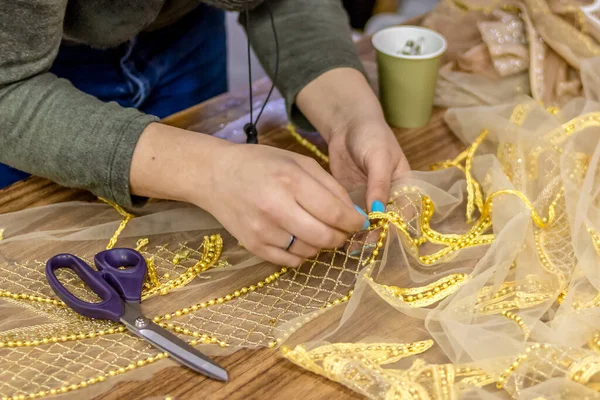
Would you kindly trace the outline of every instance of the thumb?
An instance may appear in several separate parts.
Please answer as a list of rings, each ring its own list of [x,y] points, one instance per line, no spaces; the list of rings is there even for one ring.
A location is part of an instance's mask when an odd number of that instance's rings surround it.
[[[366,161],[367,181],[367,189],[366,196],[367,208],[372,212],[381,212],[385,211],[385,205],[388,201],[393,169],[392,166],[390,156],[387,151],[376,153],[371,153]]]

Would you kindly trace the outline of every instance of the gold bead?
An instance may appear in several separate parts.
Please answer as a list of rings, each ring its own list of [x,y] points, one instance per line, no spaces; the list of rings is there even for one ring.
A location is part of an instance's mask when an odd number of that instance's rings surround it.
[[[232,300],[233,296],[229,294],[228,293],[225,297],[226,300],[228,301]]]

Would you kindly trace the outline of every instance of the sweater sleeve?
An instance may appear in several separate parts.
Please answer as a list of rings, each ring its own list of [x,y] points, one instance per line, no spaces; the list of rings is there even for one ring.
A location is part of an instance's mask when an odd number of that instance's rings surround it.
[[[273,78],[275,70],[276,55],[274,38],[268,8],[272,9],[279,45],[280,54],[279,73],[277,79],[277,87],[285,99],[291,121],[300,127],[306,129],[314,129],[295,105],[295,98],[302,88],[325,72],[336,68],[347,67],[356,69],[364,73],[355,45],[352,40],[348,17],[340,0],[268,0],[250,12],[250,26],[248,30],[244,11],[240,13],[240,23],[245,27],[253,47],[265,71]]]
[[[129,180],[130,164],[139,136],[148,124],[159,120],[136,110],[124,108],[115,103],[105,103],[76,89],[71,83],[48,72],[56,56],[61,41],[63,22],[67,0],[21,0],[0,3],[0,162],[35,175],[45,177],[65,186],[86,189],[124,206],[143,201],[130,196]]]

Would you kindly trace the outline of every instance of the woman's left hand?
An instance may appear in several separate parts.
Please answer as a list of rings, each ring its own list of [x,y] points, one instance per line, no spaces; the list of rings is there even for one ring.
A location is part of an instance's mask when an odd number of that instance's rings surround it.
[[[317,129],[328,143],[331,173],[349,191],[366,185],[366,203],[369,211],[381,211],[388,199],[391,182],[410,169],[408,162],[393,133],[385,121],[379,102],[364,76],[357,70],[346,68],[338,68],[325,73],[306,86],[298,95],[296,101],[299,108]]]
[[[408,162],[392,131],[382,118],[375,121],[363,121],[332,135],[329,139],[328,144],[331,171],[334,177],[349,191],[366,185],[366,203],[369,211],[383,211],[382,207],[388,201],[391,182],[410,169]]]

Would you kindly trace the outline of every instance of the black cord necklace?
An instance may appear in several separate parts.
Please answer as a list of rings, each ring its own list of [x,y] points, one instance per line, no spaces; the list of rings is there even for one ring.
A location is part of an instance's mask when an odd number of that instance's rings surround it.
[[[254,144],[258,144],[258,136],[257,125],[274,90],[277,81],[279,66],[279,47],[278,38],[273,15],[271,7],[267,0],[264,0],[264,4],[266,8],[270,18],[274,38],[276,54],[276,60],[274,73],[271,87],[265,100],[255,120],[253,117],[253,104],[252,77],[251,54],[250,40],[249,38],[251,26],[250,22],[249,1],[245,2],[245,13],[247,37],[247,59],[248,67],[249,89],[250,113],[250,121],[244,127],[244,131],[247,136],[247,143]]]

